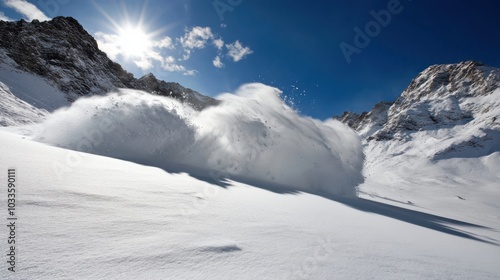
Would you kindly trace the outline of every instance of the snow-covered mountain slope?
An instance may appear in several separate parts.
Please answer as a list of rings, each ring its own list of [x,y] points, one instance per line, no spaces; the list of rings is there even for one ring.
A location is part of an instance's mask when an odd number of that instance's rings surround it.
[[[376,143],[369,143],[365,149],[367,159],[364,171],[366,178],[364,183],[359,186],[362,197],[370,197],[377,200],[384,199],[389,203],[393,202],[397,205],[408,204],[420,208],[424,211],[428,209],[433,209],[450,217],[493,224],[500,224],[500,192],[499,188],[500,176],[500,151],[479,157],[474,150],[469,150],[469,156],[459,157],[453,157],[437,160],[433,160],[425,155],[434,152],[436,146],[445,145],[450,135],[445,131],[439,131],[444,135],[434,135],[430,133],[418,132],[413,135],[413,140],[397,146],[387,141]]]
[[[500,207],[497,202],[500,198],[500,104],[500,69],[491,67],[472,61],[455,64],[431,66],[415,78],[395,103],[378,103],[371,112],[358,115],[346,112],[341,119],[359,132],[363,139],[366,158],[364,173],[367,181],[359,187],[364,196],[400,203],[412,204],[424,208],[437,209],[455,217],[464,215],[471,219],[500,223]]]
[[[486,119],[489,115],[483,117],[483,113],[487,113],[491,106],[491,99],[476,103],[471,97],[488,96],[493,94],[496,89],[500,88],[500,69],[492,67],[473,61],[468,61],[456,64],[438,65],[431,66],[418,75],[395,102],[382,102],[374,106],[372,110],[359,115],[351,112],[346,112],[338,119],[356,129],[363,138],[379,140],[405,140],[410,133],[422,130],[430,130],[465,124],[473,120],[478,120],[490,123],[495,126],[499,124],[497,119]]]
[[[8,86],[0,82],[0,126],[13,126],[33,123],[42,120],[49,113],[45,110],[36,108],[25,102],[21,100],[12,94]]]
[[[265,185],[255,186],[229,181],[224,188],[209,180],[198,180],[185,173],[169,173],[161,169],[44,145],[0,130],[1,182],[7,182],[7,168],[15,168],[17,196],[16,205],[16,273],[8,271],[6,262],[2,261],[0,279],[295,279],[497,279],[500,275],[498,263],[500,252],[500,237],[498,224],[470,224],[418,212],[410,205],[403,206],[410,209],[398,208],[363,200],[333,200],[303,193],[285,194],[274,192]],[[7,236],[9,228],[3,226],[0,230],[2,236]],[[6,210],[6,199],[2,197],[0,206]]]
[[[110,60],[105,53],[100,50],[94,38],[84,30],[82,26],[74,19],[69,17],[57,17],[52,20],[44,22],[34,20],[30,23],[23,20],[16,22],[10,22],[0,21],[0,51],[4,52],[8,58],[14,61],[18,69],[43,77],[51,84],[63,92],[66,99],[72,101],[80,96],[105,94],[118,88],[129,88],[143,90],[153,94],[173,97],[190,104],[197,109],[201,109],[211,105],[218,104],[216,100],[202,95],[190,89],[185,88],[176,83],[171,83],[158,80],[151,74],[147,75],[140,79],[135,78],[118,64]],[[5,59],[0,55],[0,63],[4,63]],[[0,75],[0,81],[4,81]]]
[[[490,109],[492,98],[480,103],[470,102],[472,97],[487,96],[492,94],[496,89],[500,88],[500,69],[487,66],[474,61],[469,61],[456,64],[431,66],[416,77],[393,105],[387,111],[387,121],[382,128],[372,135],[368,136],[377,139],[404,139],[410,132],[421,130],[429,130],[464,124],[474,120],[485,121],[498,128],[499,121],[484,119],[483,113],[487,113]]]
[[[44,78],[20,69],[15,61],[14,61],[7,56],[4,50],[0,49],[0,81],[5,84],[16,97],[30,104],[35,107],[46,110],[51,112],[61,107],[70,105],[70,103],[65,97],[63,93]]]

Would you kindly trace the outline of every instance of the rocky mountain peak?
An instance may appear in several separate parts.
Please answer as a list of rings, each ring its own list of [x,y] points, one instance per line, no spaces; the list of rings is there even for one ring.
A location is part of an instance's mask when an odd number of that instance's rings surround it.
[[[428,98],[432,99],[439,96],[454,95],[458,98],[483,95],[487,94],[499,87],[500,77],[500,72],[498,68],[489,67],[482,63],[472,60],[453,64],[435,65],[431,66],[422,72],[412,81],[408,87],[402,94],[396,103],[402,103],[406,100],[416,101]]]
[[[15,22],[0,21],[0,49],[17,65],[13,65],[23,70],[43,77],[67,94],[66,98],[71,101],[83,95],[104,94],[118,88],[127,88],[143,90],[155,94],[174,97],[183,102],[188,102],[198,109],[218,103],[217,101],[174,83],[168,83],[158,80],[154,75],[149,74],[139,79],[134,78],[132,74],[127,72],[117,63],[110,60],[105,53],[99,50],[96,40],[80,25],[76,19],[69,17],[57,17],[49,21],[42,22],[35,20],[30,23],[23,20]],[[0,58],[0,63],[7,63]]]
[[[139,80],[152,80],[156,79],[156,78],[153,73],[151,73],[151,72],[147,74],[140,78]]]
[[[471,60],[455,64],[433,65],[421,72],[409,85],[395,102],[383,102],[376,104],[370,112],[366,112],[359,115],[354,113],[346,112],[338,119],[356,130],[367,140],[389,140],[393,139],[404,140],[409,133],[425,129],[433,129],[448,126],[461,125],[474,120],[475,116],[481,109],[464,102],[469,98],[491,95],[496,89],[500,88],[500,69],[488,66],[482,63]]]
[[[387,120],[387,115],[388,109],[395,103],[393,102],[382,101],[375,104],[373,108],[368,112],[363,112],[359,114],[352,112],[345,112],[339,117],[333,117],[340,121],[349,126],[355,130],[359,131],[369,124],[380,126],[384,124]]]

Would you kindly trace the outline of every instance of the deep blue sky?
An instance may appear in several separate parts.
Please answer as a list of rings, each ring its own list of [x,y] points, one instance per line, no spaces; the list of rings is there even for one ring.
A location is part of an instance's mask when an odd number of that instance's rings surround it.
[[[117,32],[110,19],[122,26],[128,21],[135,26],[142,15],[144,29],[157,41],[169,35],[175,47],[162,49],[161,55],[175,58],[174,64],[180,65],[187,70],[197,70],[194,76],[184,76],[182,71],[168,71],[155,62],[151,68],[143,70],[136,66],[130,58],[119,56],[115,59],[138,77],[149,72],[164,80],[177,82],[207,95],[215,95],[221,92],[232,91],[242,84],[249,82],[260,82],[277,87],[284,91],[284,95],[292,98],[302,113],[322,120],[347,110],[359,112],[370,109],[378,100],[394,100],[417,74],[431,64],[454,63],[471,59],[478,60],[493,66],[500,67],[500,18],[500,1],[493,0],[459,1],[420,1],[400,0],[399,13],[393,14],[388,25],[380,29],[367,46],[359,49],[360,53],[351,55],[349,64],[339,46],[343,42],[354,46],[355,26],[364,29],[373,18],[371,11],[387,10],[389,4],[396,4],[397,0],[367,1],[220,0],[217,2],[234,6],[220,17],[211,0],[89,1],[79,0],[39,0],[31,2],[49,17],[61,15],[74,17],[93,35],[100,32],[112,35]],[[243,46],[251,49],[252,53],[235,63],[228,55],[226,46],[219,51],[208,41],[204,49],[194,49],[188,60],[182,61],[183,49],[179,39],[195,26],[210,27],[214,39],[222,38],[226,44],[231,44],[238,40]],[[21,1],[17,0],[1,0],[0,11],[7,17],[14,20],[27,18],[6,5],[6,1]],[[216,55],[220,56],[223,68],[215,68],[212,61]]]

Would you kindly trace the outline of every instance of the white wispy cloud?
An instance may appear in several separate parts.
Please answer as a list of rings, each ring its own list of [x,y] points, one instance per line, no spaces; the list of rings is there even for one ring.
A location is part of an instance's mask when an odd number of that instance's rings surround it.
[[[179,40],[183,47],[187,49],[200,49],[205,47],[208,41],[214,37],[210,27],[202,27],[196,26],[186,32],[183,37],[182,36]]]
[[[183,66],[176,63],[176,59],[172,56],[169,56],[165,58],[162,63],[162,68],[167,71],[172,72],[184,72],[189,71]]]
[[[134,65],[135,64],[140,68],[144,70],[146,70],[154,67],[151,59],[147,59],[146,57],[142,57],[134,61]]]
[[[38,9],[35,5],[24,0],[3,0],[4,5],[15,10],[31,21],[35,19],[39,20],[44,21],[50,20],[50,18],[45,15],[42,11]]]
[[[164,38],[158,41],[155,41],[153,42],[153,46],[160,48],[174,49],[175,47],[172,38],[168,36],[165,36]]]
[[[174,49],[175,47],[171,38],[167,36],[159,40],[151,40],[151,41],[147,48],[140,53],[134,54],[134,56],[130,57],[135,65],[143,70],[147,70],[153,68],[157,63],[165,70],[171,72],[185,72],[189,71],[183,66],[176,63],[176,59],[172,56],[166,56],[162,55],[162,49]],[[120,57],[127,57],[126,51],[121,44],[120,36],[113,34],[108,34],[101,32],[94,33],[94,35],[100,49],[106,53],[109,58],[116,61]]]
[[[213,33],[209,27],[203,27],[197,26],[190,29],[186,29],[183,35],[174,39],[168,36],[163,37],[157,40],[150,39],[146,46],[146,48],[139,53],[127,54],[127,49],[119,35],[98,32],[94,34],[100,49],[106,53],[110,59],[117,61],[121,59],[130,59],[135,65],[143,70],[147,70],[156,67],[160,67],[165,71],[182,73],[184,75],[192,76],[199,73],[197,70],[188,68],[184,65],[196,49],[202,49],[208,46],[212,46],[217,54],[212,61],[213,67],[220,68],[226,67],[222,59],[232,59],[232,61],[237,62],[253,52],[249,47],[245,46],[238,40],[230,44],[225,44],[223,38]]]
[[[178,60],[184,60],[184,61],[189,59],[191,55],[191,50],[189,49],[184,49],[184,53],[182,58]]]
[[[99,49],[106,53],[108,57],[112,60],[116,60],[118,56],[118,55],[122,54],[122,51],[118,43],[119,39],[118,35],[111,34],[107,34],[102,32],[96,32],[94,35],[99,47]]]
[[[221,61],[221,60],[220,56],[216,56],[213,61],[213,65],[217,68],[221,68],[225,66],[224,65]]]
[[[0,12],[0,20],[5,21],[12,21],[12,19],[11,19],[5,15],[1,10]]]
[[[177,39],[180,43],[184,51],[183,56],[180,60],[188,61],[194,49],[204,49],[210,42],[219,52],[212,62],[215,67],[222,68],[224,65],[221,59],[224,45],[224,40],[213,33],[210,27],[203,27],[198,26],[188,29],[187,28],[183,36]],[[243,46],[239,40],[238,40],[233,43],[225,45],[227,50],[227,54],[234,62],[238,62],[245,57],[254,52],[249,47]]]
[[[188,76],[193,76],[197,74],[199,72],[196,70],[188,70],[184,72],[183,75]]]
[[[100,49],[105,52],[110,59],[117,61],[119,56],[126,56],[126,52],[120,42],[120,36],[112,34],[107,34],[102,32],[98,32],[94,34],[94,36]],[[141,54],[134,55],[133,61],[138,67],[144,70],[149,69],[154,67],[152,62],[153,58],[157,56],[153,54],[153,57],[145,51]]]
[[[224,41],[220,38],[213,40],[213,44],[217,47],[218,50],[221,50],[222,49],[224,45]]]
[[[232,58],[234,62],[238,62],[246,56],[253,53],[253,51],[248,47],[243,47],[243,46],[238,40],[231,44],[226,44],[226,48],[228,49],[228,55]]]

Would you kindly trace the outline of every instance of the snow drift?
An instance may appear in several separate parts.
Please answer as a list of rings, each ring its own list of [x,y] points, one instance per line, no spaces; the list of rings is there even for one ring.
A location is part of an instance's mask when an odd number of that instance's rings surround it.
[[[173,99],[157,96],[134,90],[124,90],[104,96],[96,96],[77,100],[70,107],[57,110],[35,129],[33,138],[38,141],[66,148],[163,167],[173,164],[220,171],[262,181],[272,182],[306,192],[350,195],[354,195],[356,186],[363,181],[362,173],[363,155],[360,139],[353,131],[337,121],[324,122],[301,116],[281,100],[279,90],[260,84],[247,84],[240,87],[235,94],[224,94],[218,97],[223,103],[199,112]]]

